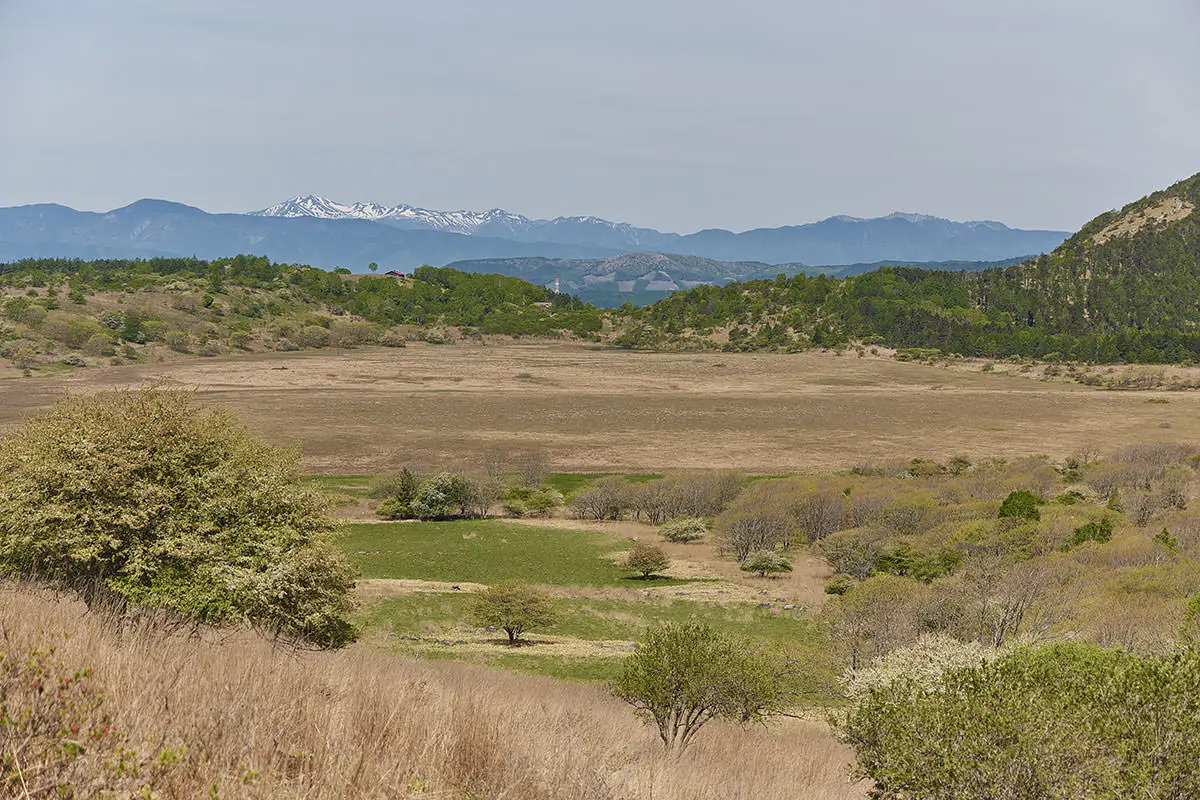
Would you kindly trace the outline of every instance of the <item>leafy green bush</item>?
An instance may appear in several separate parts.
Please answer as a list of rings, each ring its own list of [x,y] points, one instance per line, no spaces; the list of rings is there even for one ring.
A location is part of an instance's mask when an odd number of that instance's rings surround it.
[[[421,482],[409,506],[413,516],[419,519],[435,519],[453,516],[484,516],[498,493],[493,486],[487,486],[467,476],[457,473],[441,472]]]
[[[510,516],[519,518],[527,515],[536,516],[545,516],[565,503],[562,493],[551,487],[544,487],[536,489],[524,487],[508,487],[504,492],[502,497],[504,510]]]
[[[1044,503],[1043,499],[1026,490],[1018,490],[1010,493],[1001,504],[998,514],[998,518],[1014,518],[1035,521],[1040,520],[1040,513],[1038,506]]]
[[[1200,770],[1194,768],[1200,756],[1200,653],[1192,651],[1159,657],[1074,643],[1019,650],[990,663],[950,670],[933,684],[912,675],[873,688],[834,723],[858,756],[858,772],[874,782],[873,797],[883,800],[907,800],[918,797],[934,800],[992,800],[996,798],[1188,798],[1200,796]]]
[[[278,451],[254,437],[224,413],[201,414],[185,392],[144,389],[65,399],[0,444],[0,572],[80,594],[89,605],[127,613],[149,608],[190,624],[247,623],[282,637],[322,646],[340,646],[355,637],[347,615],[352,607],[353,572],[332,540],[338,528],[322,495],[299,484],[299,453]]]
[[[659,547],[636,542],[623,563],[628,569],[640,573],[644,579],[648,579],[656,573],[663,571],[670,565],[670,560]]]
[[[1102,520],[1090,522],[1076,528],[1073,534],[1062,547],[1064,551],[1092,540],[1102,544],[1110,541],[1115,527],[1113,517],[1105,516]]]

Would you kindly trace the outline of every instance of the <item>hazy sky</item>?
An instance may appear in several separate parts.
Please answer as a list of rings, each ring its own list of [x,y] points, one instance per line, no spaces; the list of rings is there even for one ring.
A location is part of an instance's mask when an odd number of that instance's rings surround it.
[[[505,208],[530,215],[589,214],[680,232],[802,223],[839,213],[874,216],[898,210],[1070,230],[1096,214],[1200,171],[1200,3],[1190,0],[613,0],[583,3],[560,0],[0,0],[0,206],[53,201],[88,210],[106,210],[148,195],[185,202],[212,211],[249,211],[300,193],[438,208]]]

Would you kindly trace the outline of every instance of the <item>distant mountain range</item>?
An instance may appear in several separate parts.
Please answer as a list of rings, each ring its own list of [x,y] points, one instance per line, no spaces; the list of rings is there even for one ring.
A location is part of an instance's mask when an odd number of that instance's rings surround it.
[[[362,273],[372,261],[384,268],[408,269],[422,264],[501,272],[547,284],[557,279],[564,288],[606,302],[623,302],[632,293],[650,299],[669,290],[664,287],[726,282],[807,270],[848,274],[843,265],[946,262],[954,268],[969,268],[965,262],[993,262],[1049,252],[1067,237],[1067,232],[1015,230],[997,222],[959,222],[923,215],[898,213],[873,219],[839,216],[804,225],[735,232],[713,229],[682,236],[586,216],[532,219],[505,211],[435,211],[406,205],[344,204],[309,194],[248,214],[212,214],[183,204],[147,199],[105,213],[81,212],[56,203],[0,208],[0,262],[30,257],[125,258],[161,256],[216,258],[238,253],[265,255],[276,261],[309,264],[326,268],[345,266]]]
[[[994,221],[955,222],[933,216],[897,212],[884,217],[869,219],[841,215],[805,225],[756,229],[740,233],[713,228],[686,235],[616,223],[592,216],[564,216],[551,219],[533,219],[498,208],[485,211],[437,211],[406,205],[387,206],[361,202],[343,204],[314,194],[294,198],[252,214],[260,216],[372,221],[409,230],[431,230],[523,242],[591,247],[620,252],[638,251],[682,254],[734,261],[757,261],[767,263],[844,264],[896,259],[921,262],[954,260],[991,261],[1048,252],[1070,235],[1066,232],[1013,229]]]

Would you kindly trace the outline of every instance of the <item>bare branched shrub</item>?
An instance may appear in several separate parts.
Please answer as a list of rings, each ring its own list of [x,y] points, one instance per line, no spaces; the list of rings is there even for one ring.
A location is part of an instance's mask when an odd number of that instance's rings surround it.
[[[679,517],[712,517],[722,512],[738,495],[745,481],[740,474],[731,472],[713,472],[707,473],[670,476],[643,484],[634,493],[634,510],[637,518],[650,524],[659,525]]]
[[[720,552],[733,558],[739,562],[744,561],[749,554],[756,551],[771,550],[778,546],[789,536],[790,524],[787,518],[766,514],[738,513],[722,517],[717,524],[717,539]]]
[[[632,508],[634,500],[634,490],[621,476],[608,476],[598,480],[592,489],[574,496],[568,504],[580,519],[615,520],[619,519]]]
[[[846,513],[844,497],[841,493],[827,490],[807,493],[794,501],[791,506],[790,511],[797,524],[798,530],[810,543],[817,542],[832,533],[846,527]]]

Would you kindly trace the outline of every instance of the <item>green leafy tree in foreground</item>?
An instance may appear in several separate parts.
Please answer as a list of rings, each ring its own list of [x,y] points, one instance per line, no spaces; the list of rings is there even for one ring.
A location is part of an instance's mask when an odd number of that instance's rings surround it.
[[[551,599],[546,593],[532,586],[516,582],[505,582],[490,587],[474,596],[470,612],[472,623],[482,627],[493,627],[501,629],[507,633],[510,645],[517,644],[522,634],[529,629],[553,625],[558,616]]]
[[[758,551],[750,554],[740,566],[741,571],[758,573],[761,578],[781,573],[792,572],[792,566],[789,560],[781,554],[773,551]]]
[[[667,624],[651,631],[625,661],[622,672],[611,687],[613,693],[633,706],[636,714],[657,727],[661,739],[668,750],[682,752],[704,726],[713,719],[722,718],[745,724],[764,720],[771,716],[784,713],[791,703],[790,683],[785,665],[759,650],[750,642],[716,631],[702,623]]]
[[[631,550],[623,563],[628,569],[640,573],[643,579],[649,579],[656,573],[663,571],[669,567],[670,561],[661,548],[643,543],[636,543]]]
[[[0,443],[0,572],[79,594],[90,606],[121,615],[152,609],[189,624],[248,624],[295,642],[325,647],[343,646],[355,637],[349,618],[355,574],[333,542],[338,529],[321,494],[299,484],[299,453],[282,452],[255,438],[225,413],[201,413],[187,392],[146,389],[67,398]]]

